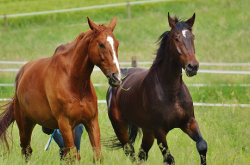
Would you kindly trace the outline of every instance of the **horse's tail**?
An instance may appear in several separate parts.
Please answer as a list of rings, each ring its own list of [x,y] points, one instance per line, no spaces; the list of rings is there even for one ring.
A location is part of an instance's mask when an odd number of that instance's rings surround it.
[[[11,101],[4,105],[0,106],[0,111],[4,111],[0,114],[0,140],[5,143],[6,146],[8,151],[9,151],[9,145],[7,139],[7,131],[8,127],[12,124],[12,128],[13,128],[13,124],[15,120],[14,115],[14,99],[13,97],[12,101]],[[11,137],[10,135],[9,137]],[[12,133],[12,130],[11,131]]]
[[[123,148],[123,144],[118,140],[117,136],[114,136],[107,139],[103,140],[102,141],[104,145],[105,146],[109,148],[116,149],[118,149]],[[137,136],[139,132],[139,136],[141,133],[141,129],[138,127],[130,123],[129,122],[128,128],[129,140],[131,144],[134,144]]]
[[[139,138],[141,135],[141,129],[138,127],[130,123],[129,122],[128,130],[130,143],[133,144],[135,143],[136,138],[139,132]]]

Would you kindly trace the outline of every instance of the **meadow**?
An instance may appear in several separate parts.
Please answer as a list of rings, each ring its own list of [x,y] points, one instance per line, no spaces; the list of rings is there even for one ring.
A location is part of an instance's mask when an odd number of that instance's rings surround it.
[[[73,41],[77,35],[89,29],[86,17],[98,23],[108,23],[113,17],[117,16],[117,24],[114,33],[120,44],[118,54],[120,62],[130,62],[132,57],[136,55],[139,62],[154,60],[154,54],[158,46],[155,42],[162,33],[170,29],[168,25],[167,15],[168,11],[172,17],[175,13],[182,18],[190,18],[195,11],[196,18],[193,30],[195,37],[196,58],[201,62],[222,62],[249,63],[250,28],[249,24],[250,20],[250,3],[246,0],[231,1],[227,0],[215,0],[207,1],[199,0],[191,1],[160,2],[131,5],[131,20],[127,20],[127,11],[126,6],[103,8],[80,11],[12,18],[8,18],[8,28],[4,27],[4,21],[0,18],[0,61],[29,61],[39,58],[52,56],[57,46]],[[231,164],[244,165],[250,163],[250,128],[249,124],[250,116],[249,107],[217,107],[195,106],[195,114],[202,134],[208,145],[207,164]],[[250,86],[240,86],[240,84],[249,84],[250,76],[246,74],[215,74],[198,72],[197,76],[190,78],[183,76],[185,82],[188,86],[194,102],[203,103],[250,104]],[[77,0],[71,1],[67,0],[57,1],[46,0],[42,1],[13,0],[9,1],[0,0],[0,13],[13,14],[81,7],[125,2],[124,0],[88,1]],[[190,165],[199,164],[199,156],[194,142],[179,129],[173,129],[167,136],[168,143],[171,153],[175,158],[176,164],[185,164]],[[49,136],[41,132],[41,126],[37,125],[34,130],[31,143],[33,154],[28,164],[65,164],[59,158],[57,145],[53,141],[48,151],[43,151]],[[14,124],[13,133],[13,144],[10,154],[0,157],[0,165],[20,165],[25,163],[21,156],[21,149],[19,145],[18,125]],[[132,164],[124,154],[122,150],[110,150],[102,146],[104,160],[103,164]],[[106,104],[99,104],[99,122],[101,129],[101,135],[103,139],[114,135],[112,127],[108,118]],[[75,164],[92,164],[92,150],[86,130],[82,138],[80,155],[83,159]],[[105,84],[103,87],[95,87],[99,100],[104,100],[108,86],[105,76],[98,71],[93,71],[92,76],[93,83]],[[149,153],[149,160],[143,164],[162,164],[162,156],[155,142]],[[227,70],[250,71],[249,66],[201,66],[200,69],[217,70]],[[13,83],[16,72],[0,72],[0,83]],[[11,98],[14,94],[14,87],[0,87],[0,98]],[[19,68],[23,65],[1,64],[1,68]],[[137,138],[135,149],[137,154],[141,142],[141,138]],[[198,87],[191,84],[211,84],[211,86]],[[150,67],[150,65],[139,65],[139,67]],[[121,67],[131,67],[127,65]]]

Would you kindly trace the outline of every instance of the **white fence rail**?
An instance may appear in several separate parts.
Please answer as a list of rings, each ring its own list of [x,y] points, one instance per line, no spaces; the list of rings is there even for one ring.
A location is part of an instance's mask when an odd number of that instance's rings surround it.
[[[250,73],[250,71],[242,71],[224,70],[204,70],[200,69],[198,72],[199,73],[207,73],[224,74],[245,74],[249,75]],[[250,63],[216,63],[200,62],[200,66],[234,66],[250,66]],[[27,63],[28,62],[22,61],[0,61],[0,64],[8,64],[23,65]],[[0,72],[18,72],[19,70],[19,68],[9,68],[5,69],[0,69]],[[151,62],[137,62],[138,65],[150,65],[153,63]],[[120,65],[124,66],[128,65],[131,65],[131,62],[120,62]],[[96,67],[95,66],[94,71],[100,71],[100,69]]]
[[[222,63],[206,62],[201,62],[198,64],[205,66],[250,66],[250,63]],[[28,62],[24,61],[0,61],[0,64],[25,64]],[[138,62],[138,64],[143,65],[150,65],[154,62]],[[119,62],[121,66],[122,65],[131,65],[131,62]]]
[[[245,74],[249,75],[250,73],[250,71],[235,71],[231,70],[233,71],[227,70],[199,70],[198,73],[209,73],[224,74]],[[0,69],[0,71],[5,72],[17,72],[20,70],[17,68],[10,68],[8,69]],[[95,67],[93,71],[100,71],[100,69],[96,67]]]
[[[193,105],[196,106],[203,106],[218,107],[250,107],[250,104],[235,104],[219,103],[195,103],[194,101]],[[0,102],[3,102],[12,101],[12,99],[4,98],[0,98]],[[106,100],[98,100],[98,103],[102,104],[106,104]]]
[[[250,87],[250,84],[185,84],[189,87]],[[0,87],[13,87],[14,85],[14,83],[0,83]],[[109,86],[108,84],[92,84],[96,87]]]
[[[68,12],[77,11],[93,9],[104,8],[120,6],[124,6],[128,4],[128,2],[124,2],[126,3],[109,4],[103,5],[92,6],[76,8],[66,9],[57,10],[47,11],[35,12],[27,13],[15,14],[11,14],[3,16],[0,16],[0,18],[9,17],[20,17],[36,15],[49,14],[55,13]],[[152,0],[148,1],[139,1],[129,2],[130,5],[140,4],[149,3],[161,2],[168,1],[177,1],[175,0]]]

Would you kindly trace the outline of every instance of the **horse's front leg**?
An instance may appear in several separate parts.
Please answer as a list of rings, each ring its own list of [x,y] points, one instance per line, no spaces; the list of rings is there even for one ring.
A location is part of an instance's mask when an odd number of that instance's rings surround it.
[[[64,144],[63,158],[64,157],[69,157],[71,160],[72,156],[71,153],[73,153],[74,158],[76,157],[79,161],[81,158],[75,146],[74,141],[74,134],[72,126],[69,123],[69,122],[68,118],[64,117],[58,120],[58,124],[60,132],[61,132]]]
[[[166,135],[165,131],[161,130],[156,130],[158,131],[154,131],[155,137],[157,139],[157,143],[162,153],[163,157],[163,161],[164,165],[174,165],[175,163],[174,158],[170,153],[170,151],[168,147],[166,139]]]
[[[200,155],[201,163],[201,165],[206,165],[206,157],[207,149],[207,145],[206,141],[202,138],[199,128],[198,124],[195,119],[196,118],[191,118],[188,123],[187,123],[185,127],[184,127],[181,129],[191,137],[189,138],[191,138],[196,142],[196,146],[198,151]]]
[[[154,142],[155,137],[154,136],[154,132],[151,130],[146,129],[142,129],[143,133],[143,137],[141,146],[139,150],[138,156],[141,161],[146,161],[148,158],[148,153],[152,146]]]
[[[93,154],[94,152],[93,159],[94,162],[99,161],[101,162],[103,158],[101,151],[100,133],[100,129],[98,121],[98,115],[95,115],[95,117],[89,121],[85,121],[87,122],[84,124],[89,136],[90,141],[93,148]]]

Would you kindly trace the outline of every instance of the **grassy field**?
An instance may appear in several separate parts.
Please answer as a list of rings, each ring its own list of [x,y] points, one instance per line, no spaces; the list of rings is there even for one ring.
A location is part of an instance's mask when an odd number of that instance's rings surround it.
[[[195,11],[196,18],[193,30],[195,37],[196,57],[201,62],[230,62],[249,63],[250,28],[249,24],[250,20],[250,3],[246,0],[233,1],[227,0],[213,0],[209,1],[198,0],[190,1],[158,2],[131,6],[131,20],[127,19],[126,6],[97,9],[82,11],[13,18],[8,18],[8,28],[4,27],[3,19],[0,19],[0,61],[29,61],[39,58],[51,56],[58,45],[70,42],[80,33],[89,29],[86,17],[89,16],[94,22],[107,23],[116,15],[117,23],[114,34],[120,43],[119,50],[119,62],[130,62],[132,56],[136,55],[139,61],[154,61],[154,53],[158,46],[154,43],[164,31],[169,30],[167,19],[168,11],[172,16],[176,14],[183,18],[190,18]],[[233,164],[242,165],[249,164],[250,160],[249,124],[250,116],[249,108],[231,107],[205,107],[195,106],[195,114],[202,134],[208,145],[208,164]],[[186,84],[211,84],[211,86],[200,87],[188,86],[194,102],[209,103],[250,104],[250,87],[242,87],[238,84],[249,84],[250,76],[241,74],[217,74],[199,73],[194,78],[183,77]],[[10,1],[0,0],[0,13],[13,14],[81,7],[126,2],[122,0],[114,0],[100,1],[96,0],[88,1],[77,0],[73,1],[66,0],[56,1],[47,0],[41,1],[14,0]],[[190,138],[178,129],[174,129],[167,136],[168,144],[177,164],[199,164],[199,156],[194,143]],[[52,141],[51,147],[47,152],[43,149],[49,137],[41,132],[41,126],[36,126],[32,138],[33,156],[28,164],[60,164],[57,145]],[[14,123],[13,136],[14,143],[9,156],[0,157],[0,164],[7,165],[11,164],[16,165],[25,164],[20,154],[19,137],[17,127]],[[107,108],[105,104],[99,104],[99,119],[102,139],[114,135],[113,130],[107,115]],[[103,147],[102,151],[105,159],[103,164],[132,164],[125,156],[122,150],[114,151]],[[81,160],[78,164],[92,164],[92,149],[86,132],[84,132],[81,145]],[[100,100],[104,100],[108,86],[106,77],[97,71],[92,74],[93,83],[107,84],[103,87],[96,87],[96,91]],[[148,161],[144,164],[162,164],[162,157],[156,143],[150,151]],[[221,70],[240,70],[250,71],[249,66],[201,66],[200,69]],[[0,83],[14,83],[15,72],[0,72]],[[14,87],[0,87],[0,98],[10,98],[14,93]],[[19,68],[23,65],[1,64],[1,68]],[[142,139],[137,139],[135,146],[137,154]],[[223,86],[219,84],[233,84],[230,86]],[[140,65],[140,67],[148,67],[151,65]]]
[[[195,114],[203,136],[207,142],[209,148],[207,156],[208,164],[216,164],[220,165],[229,164],[245,165],[249,163],[250,159],[250,145],[249,138],[250,134],[249,131],[250,127],[248,123],[249,109],[245,108],[236,108],[206,107],[195,107]],[[178,129],[174,129],[168,134],[167,138],[170,150],[172,154],[175,158],[176,164],[186,164],[188,165],[199,164],[199,156],[194,143],[188,136]],[[36,126],[32,138],[33,155],[32,156],[29,164],[35,164],[39,165],[48,164],[60,164],[58,152],[58,147],[53,140],[48,151],[43,150],[49,137],[48,135],[42,133],[41,126]],[[13,134],[14,144],[9,156],[0,157],[0,161],[2,165],[7,165],[11,164],[16,165],[21,165],[25,163],[20,153],[18,129],[15,123]],[[102,151],[105,159],[103,164],[132,164],[124,154],[122,150],[109,150],[102,146]],[[113,135],[112,127],[108,119],[107,112],[105,104],[99,104],[99,121],[101,129],[101,137],[104,139]],[[81,160],[78,164],[92,164],[92,150],[86,131],[83,134],[81,145]],[[149,153],[149,158],[145,165],[156,164],[162,164],[162,157],[155,140],[155,143]],[[138,153],[138,150],[142,140],[138,138],[135,144],[136,154]]]

